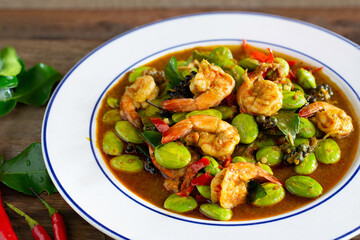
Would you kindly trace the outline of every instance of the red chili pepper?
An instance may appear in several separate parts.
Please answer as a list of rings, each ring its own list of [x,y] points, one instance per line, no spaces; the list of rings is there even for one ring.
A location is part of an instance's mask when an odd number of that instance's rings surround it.
[[[191,185],[195,186],[198,185],[204,185],[209,186],[211,182],[214,177],[209,174],[209,172],[207,172],[198,177],[193,179],[191,182]]]
[[[194,163],[193,163],[190,165],[189,166],[193,172],[197,172],[196,173],[201,169],[210,164],[210,160],[207,158],[201,158],[201,159]]]
[[[207,199],[201,195],[197,194],[195,197],[196,201],[201,202],[205,202],[209,199]]]
[[[16,213],[25,218],[26,221],[30,227],[32,231],[33,238],[36,240],[51,240],[51,238],[46,231],[44,227],[39,224],[38,222],[31,218],[23,212],[17,208],[12,205],[8,203],[6,203],[8,207],[15,211]]]
[[[161,118],[149,118],[158,130],[160,133],[164,133],[166,131],[170,128]]]
[[[247,43],[246,39],[243,39],[242,44],[243,52],[245,53],[249,53],[247,52],[251,51],[251,46]]]
[[[181,189],[181,191],[176,195],[183,196],[189,196],[194,187],[191,183],[191,182],[194,178],[198,172],[200,170],[206,166],[210,164],[210,160],[207,158],[201,158],[201,159],[194,163],[193,163],[187,167],[185,178],[182,184]]]
[[[223,164],[224,169],[225,168],[228,167],[232,160],[231,156],[229,155],[225,160]]]
[[[297,61],[293,60],[287,60],[288,63],[290,67],[292,67],[297,64]]]
[[[270,48],[266,48],[269,50],[269,55],[264,54],[264,53],[259,51],[255,51],[251,52],[250,57],[253,58],[254,58],[260,61],[260,62],[273,63],[274,61],[274,57],[273,52]]]
[[[62,215],[57,210],[53,208],[43,199],[31,188],[30,187],[31,190],[34,194],[46,207],[47,208],[53,224],[53,227],[52,225],[55,240],[66,240],[67,238],[66,228],[64,219]]]
[[[1,221],[0,228],[0,239],[9,240],[16,240],[18,239],[13,229],[8,216],[6,212],[3,207],[1,197],[1,190],[0,192],[0,223]]]
[[[297,79],[296,78],[292,70],[290,68],[288,78],[291,80]]]

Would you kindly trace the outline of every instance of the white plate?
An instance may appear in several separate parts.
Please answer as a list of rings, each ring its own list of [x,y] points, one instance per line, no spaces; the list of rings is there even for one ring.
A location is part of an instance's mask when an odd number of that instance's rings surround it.
[[[139,198],[120,184],[107,168],[95,144],[95,119],[102,99],[106,91],[126,72],[167,53],[199,45],[240,44],[244,38],[252,45],[265,48],[269,47],[276,51],[291,55],[317,66],[324,66],[323,71],[335,81],[346,94],[354,106],[356,114],[360,117],[360,84],[359,77],[360,49],[358,45],[334,33],[320,27],[296,20],[265,14],[241,12],[222,12],[190,15],[165,20],[149,24],[120,35],[100,46],[85,57],[66,75],[55,91],[48,105],[44,118],[42,133],[43,152],[49,173],[59,192],[72,208],[93,226],[114,238],[145,239],[229,239],[235,236],[248,239],[322,239],[349,238],[357,234],[360,228],[360,209],[359,205],[360,191],[360,177],[358,173],[360,162],[359,146],[353,146],[353,151],[357,151],[356,159],[345,177],[330,191],[312,203],[300,209],[284,214],[259,220],[231,222],[219,222],[189,218],[160,209]]]

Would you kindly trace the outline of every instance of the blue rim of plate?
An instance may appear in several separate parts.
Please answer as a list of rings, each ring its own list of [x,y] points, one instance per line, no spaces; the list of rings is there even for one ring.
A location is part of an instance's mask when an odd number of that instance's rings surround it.
[[[61,190],[60,193],[67,198],[78,211],[85,216],[100,229],[101,228],[114,235],[125,239],[129,239],[124,236],[110,229],[99,222],[82,209],[70,196],[61,184],[54,171],[51,164],[50,158],[48,154],[47,143],[46,139],[48,118],[51,110],[52,105],[59,91],[64,83],[72,73],[79,65],[96,52],[113,41],[133,32],[154,25],[178,19],[204,15],[221,15],[225,14],[246,15],[257,15],[272,18],[282,19],[287,21],[294,22],[314,28],[327,33],[346,42],[352,46],[357,50],[360,50],[360,46],[348,39],[331,31],[316,25],[298,20],[270,14],[250,12],[213,12],[209,13],[200,13],[170,18],[153,22],[128,31],[113,38],[97,47],[77,63],[64,77],[55,90],[48,104],[44,117],[42,133],[43,151],[47,165],[53,180]],[[161,215],[182,221],[204,225],[221,226],[240,226],[257,225],[282,220],[298,215],[316,207],[327,201],[341,191],[353,179],[360,169],[359,165],[352,175],[340,188],[325,199],[314,205],[301,211],[285,216],[269,220],[251,223],[225,224],[199,222],[180,218],[162,213],[143,204],[125,193],[109,178],[100,164],[95,154],[91,133],[92,125],[95,111],[103,96],[110,86],[124,73],[131,69],[131,67],[148,58],[159,53],[180,47],[197,43],[221,41],[234,41],[241,42],[243,39],[214,39],[210,40],[204,40],[177,45],[154,53],[138,61],[130,66],[115,78],[105,89],[95,104],[91,117],[89,129],[90,146],[93,154],[98,165],[105,176],[116,188],[129,198],[144,207]],[[360,97],[350,84],[345,79],[332,69],[316,59],[301,52],[283,46],[265,42],[247,39],[248,42],[259,43],[274,46],[298,53],[315,61],[327,68],[335,74],[346,83],[356,96],[359,102],[360,101]],[[360,229],[360,225],[337,238],[335,239],[341,239],[354,233]]]

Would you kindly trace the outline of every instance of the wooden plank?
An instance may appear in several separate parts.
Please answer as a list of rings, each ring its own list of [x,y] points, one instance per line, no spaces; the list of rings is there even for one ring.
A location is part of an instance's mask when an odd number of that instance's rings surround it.
[[[47,11],[33,10],[29,11],[21,10],[17,11],[13,10],[0,10],[0,44],[3,39],[77,39],[107,40],[123,32],[144,24],[171,17],[199,12],[214,11],[214,9],[172,9],[168,10],[156,9],[151,10],[145,9],[140,10],[78,11],[73,11],[55,10]],[[328,29],[346,37],[355,42],[360,43],[360,8],[328,9],[319,8],[299,9],[280,9],[270,8],[261,10],[265,13],[274,14],[306,21]]]
[[[60,0],[62,1],[54,0],[15,0],[11,1],[7,0],[0,0],[0,4],[3,8],[30,9],[111,9],[118,8],[116,9],[151,8],[160,8],[164,9],[183,8],[203,8],[207,7],[220,8],[240,8],[238,7],[247,8],[254,8],[275,7],[279,8],[290,7],[320,7],[324,8],[329,7],[359,7],[360,5],[359,1],[355,0],[344,0],[340,1],[336,0],[301,0],[303,1],[289,0],[285,1],[281,0],[244,0],[240,1],[234,0],[199,0],[195,1],[191,0],[173,1],[145,0],[108,0],[104,1],[92,0]]]

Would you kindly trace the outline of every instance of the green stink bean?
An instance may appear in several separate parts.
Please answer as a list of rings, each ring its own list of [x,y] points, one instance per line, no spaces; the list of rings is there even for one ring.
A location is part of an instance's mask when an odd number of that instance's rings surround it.
[[[204,115],[213,116],[221,120],[222,118],[222,113],[219,111],[215,109],[206,109],[208,110],[194,111],[193,111],[187,114],[186,117],[187,118],[191,116],[198,115]]]
[[[124,148],[124,144],[121,139],[119,139],[113,131],[109,130],[104,134],[102,142],[102,148],[105,153],[111,155],[115,156],[120,154],[123,152]]]
[[[304,158],[304,160],[299,164],[295,166],[295,172],[299,174],[308,175],[314,172],[316,169],[318,165],[318,163],[317,161],[314,153],[311,153],[311,154]]]
[[[186,212],[191,211],[197,207],[197,203],[195,199],[192,197],[191,196],[185,197],[178,196],[177,194],[172,194],[165,200],[164,204],[164,208],[175,212],[182,213]]]
[[[207,199],[211,199],[211,190],[210,186],[202,185],[196,185],[196,187],[201,196],[202,196]],[[202,175],[202,173],[200,173],[196,176],[198,177]]]
[[[266,171],[270,174],[273,175],[273,172],[270,166],[269,165],[260,163],[260,167]]]
[[[141,137],[141,132],[130,123],[131,122],[125,121],[117,121],[115,125],[115,130],[116,132],[124,141],[132,143],[140,144],[144,142],[142,135]]]
[[[243,68],[236,64],[232,64],[234,65],[231,65],[226,68],[224,68],[224,71],[228,73],[234,78],[235,82],[235,91],[239,88],[243,81],[243,75],[245,71]]]
[[[233,119],[231,124],[237,129],[240,136],[240,143],[246,144],[250,144],[251,143],[257,138],[259,131],[258,126],[253,116],[244,113],[240,113]]]
[[[156,148],[155,151],[155,157],[157,162],[163,167],[170,169],[177,169],[182,168],[188,165],[191,159],[191,155],[189,151],[182,143],[178,142],[171,142]]]
[[[266,146],[257,151],[256,156],[256,160],[259,162],[267,164],[271,166],[281,163],[283,156],[283,154],[281,150],[278,146]]]
[[[333,164],[339,161],[341,156],[341,151],[337,143],[332,139],[325,139],[318,144],[315,150],[315,154],[318,161],[327,164]]]
[[[219,172],[222,170],[219,167],[219,165],[217,161],[213,158],[209,156],[205,156],[205,157],[202,158],[206,158],[210,160],[210,164],[206,166],[205,165],[204,171],[206,172],[210,172],[210,174],[214,176]]]
[[[200,209],[201,213],[202,213],[208,217],[213,219],[222,221],[226,221],[231,219],[233,214],[232,211],[232,210],[223,208],[219,205],[217,204],[213,204],[208,203],[200,205]]]
[[[314,136],[316,131],[314,124],[311,121],[306,118],[300,118],[300,123],[298,135],[301,137],[306,138],[310,138]]]
[[[306,176],[293,176],[289,178],[285,181],[285,183],[286,189],[291,193],[298,196],[302,197],[311,198],[316,197],[322,194],[323,189],[322,187],[317,181],[310,177]]]
[[[110,161],[110,165],[113,170],[117,171],[128,172],[132,173],[141,171],[143,168],[143,163],[141,159],[137,156],[125,154],[117,157],[112,158]]]
[[[285,91],[291,91],[293,87],[293,85],[290,79],[286,78],[286,83],[279,84],[282,90]]]
[[[233,59],[233,57],[230,49],[226,47],[217,47],[211,51],[209,57],[214,64],[219,66],[221,67],[225,67],[229,65],[233,65],[234,64],[233,61],[228,61],[231,59]]]
[[[221,112],[222,116],[222,120],[233,119],[234,116],[237,112],[237,107],[233,105],[234,106],[219,106],[215,107],[215,109]]]
[[[304,88],[305,89],[316,88],[316,82],[315,78],[311,72],[303,68],[299,68],[297,71],[296,75],[298,80],[298,84]]]
[[[255,149],[259,149],[267,146],[274,146],[275,144],[275,140],[273,138],[269,138],[269,137],[264,136],[260,138],[257,138],[254,143],[254,147]]]
[[[139,67],[131,71],[131,73],[129,75],[129,82],[132,83],[139,77],[143,75],[142,74],[146,69],[150,69],[150,67],[142,66],[140,67]]]
[[[232,163],[242,162],[246,162],[255,163],[257,162],[253,159],[247,157],[237,156],[233,158],[232,159]]]
[[[297,91],[302,93],[305,94],[305,92],[303,88],[298,84],[296,83],[292,83],[294,88],[293,91]]]
[[[239,63],[239,65],[244,69],[248,69],[249,72],[254,71],[260,64],[260,62],[258,60],[250,58],[246,58],[242,59]]]
[[[116,122],[121,120],[123,118],[121,118],[119,110],[115,109],[107,111],[103,116],[103,120],[102,118],[103,123],[111,125],[115,124]]]
[[[295,147],[299,147],[297,146],[304,144],[308,145],[310,144],[310,140],[306,138],[296,137],[296,140],[295,138],[294,143]]]
[[[108,105],[112,108],[118,108],[119,106],[119,100],[118,98],[108,97],[107,97],[106,101]]]
[[[303,94],[298,92],[292,91],[283,91],[282,94],[283,94],[283,98],[282,109],[289,110],[294,110],[299,108],[303,106],[306,102],[306,100]]]
[[[256,206],[268,206],[273,205],[279,202],[284,199],[285,195],[285,191],[283,187],[277,184],[271,183],[263,183],[262,185],[267,194],[267,195],[261,198],[256,199],[252,204]]]
[[[176,123],[181,121],[185,119],[186,119],[186,115],[189,113],[183,112],[176,112],[178,113],[174,113],[172,116],[172,120]]]

